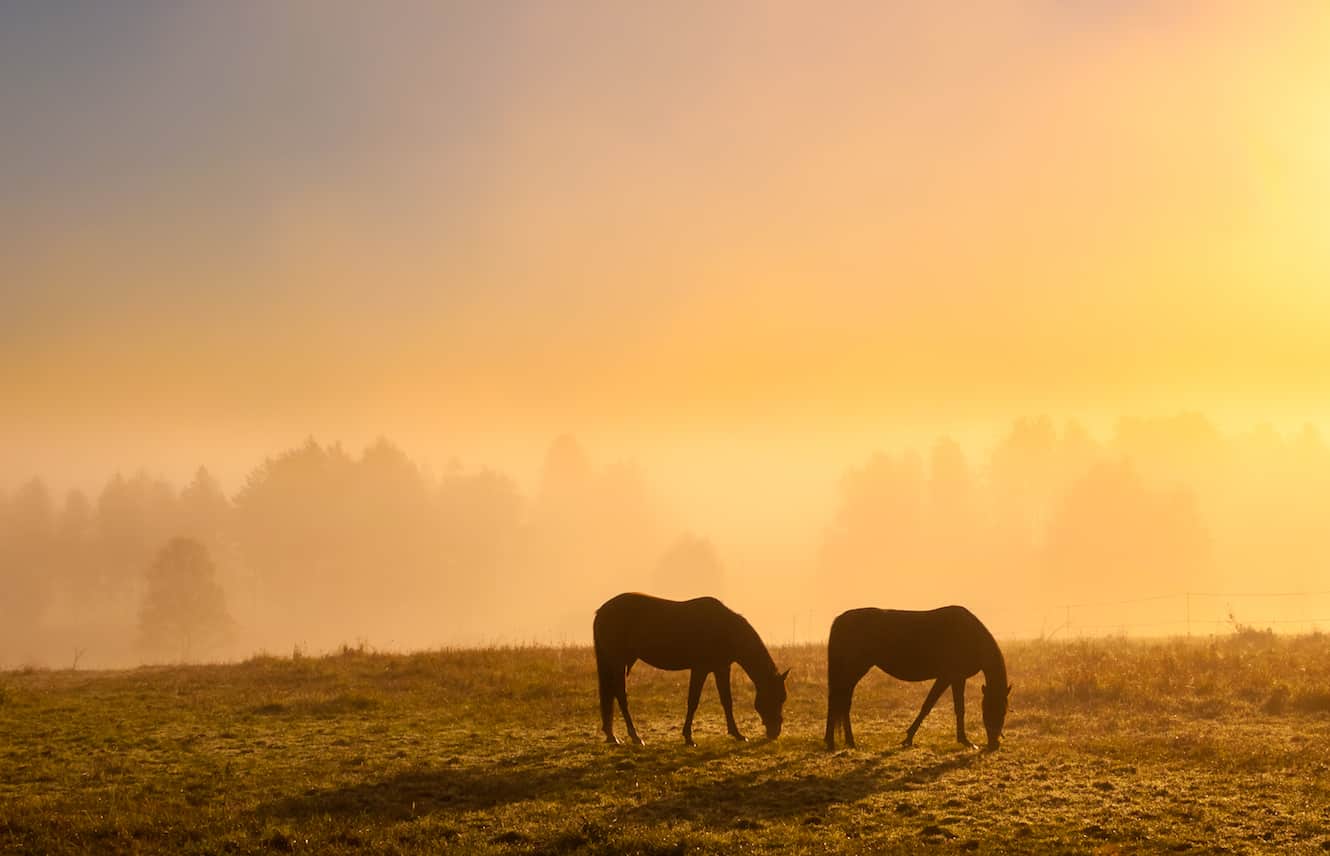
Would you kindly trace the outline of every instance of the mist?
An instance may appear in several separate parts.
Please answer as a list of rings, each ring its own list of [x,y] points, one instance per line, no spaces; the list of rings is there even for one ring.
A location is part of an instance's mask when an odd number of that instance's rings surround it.
[[[777,1],[666,6],[302,3],[206,7],[148,3],[69,12],[29,3],[0,10],[0,234],[0,665],[111,666],[336,649],[586,643],[595,607],[619,591],[720,596],[774,641],[818,641],[841,609],[966,604],[1003,638],[1217,633],[1248,625],[1300,631],[1330,620],[1325,588],[1330,290],[1327,10],[1313,3],[1269,12],[1232,0],[1198,6],[1050,2],[966,10],[852,2],[838,15]]]
[[[1330,613],[1322,572],[1330,552],[1330,510],[1318,500],[1330,485],[1330,449],[1315,426],[1222,431],[1202,414],[1123,419],[1099,433],[1074,420],[1032,415],[993,429],[988,442],[939,434],[913,443],[883,444],[821,469],[739,449],[729,464],[714,456],[613,457],[568,433],[540,446],[533,473],[479,464],[424,465],[388,438],[357,448],[311,439],[256,460],[235,483],[225,484],[205,464],[179,481],[137,467],[86,477],[70,490],[39,474],[7,478],[0,493],[0,567],[4,574],[2,665],[109,667],[141,663],[243,658],[256,652],[315,654],[353,645],[393,651],[463,645],[586,644],[595,607],[619,591],[639,590],[674,598],[715,595],[748,616],[768,639],[802,642],[820,641],[837,612],[863,604],[919,609],[952,602],[969,605],[1003,638],[1224,633],[1245,625],[1291,631],[1325,627]],[[179,540],[199,545],[204,572],[160,567]]]

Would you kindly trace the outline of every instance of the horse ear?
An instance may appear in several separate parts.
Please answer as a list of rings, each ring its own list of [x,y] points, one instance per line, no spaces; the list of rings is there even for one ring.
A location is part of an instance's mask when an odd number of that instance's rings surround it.
[[[784,672],[779,675],[779,676],[784,683],[791,670],[787,668]]]

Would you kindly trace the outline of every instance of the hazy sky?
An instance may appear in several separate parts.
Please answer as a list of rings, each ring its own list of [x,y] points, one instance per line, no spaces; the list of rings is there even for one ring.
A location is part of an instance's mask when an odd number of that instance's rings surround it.
[[[1330,4],[1306,2],[773,3],[449,2],[0,3],[0,436],[8,469],[251,457],[310,434],[329,439],[390,434],[410,446],[537,456],[564,429],[627,452],[675,436],[703,448],[826,444],[899,426],[954,426],[1026,412],[1272,411],[1321,419],[1330,382]]]

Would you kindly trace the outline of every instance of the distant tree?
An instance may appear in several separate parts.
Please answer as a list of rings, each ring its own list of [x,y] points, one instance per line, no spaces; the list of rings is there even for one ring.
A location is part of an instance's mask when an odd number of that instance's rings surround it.
[[[438,521],[434,526],[443,536],[444,559],[450,571],[484,582],[483,590],[487,592],[503,583],[498,576],[509,567],[520,541],[524,510],[522,496],[512,479],[498,472],[487,470],[468,474],[459,469],[446,474],[439,485],[437,493]]]
[[[978,486],[961,446],[948,436],[935,441],[929,460],[922,531],[927,541],[920,558],[921,567],[937,581],[934,597],[950,601],[972,594],[973,585],[981,585],[994,574],[993,558],[986,540],[987,534],[979,513]]]
[[[35,558],[47,547],[53,534],[55,513],[49,491],[42,479],[34,478],[19,488],[9,503],[9,531],[24,552],[24,558]]]
[[[54,529],[55,513],[48,489],[41,479],[33,479],[19,488],[7,505],[7,514],[0,531],[0,622],[5,634],[20,637],[30,633],[39,626],[51,600],[54,563]]]
[[[723,574],[722,567],[712,543],[707,539],[693,535],[685,535],[677,540],[667,549],[658,562],[653,575],[653,592],[661,596],[683,599],[702,596],[723,596]]]
[[[917,454],[910,452],[899,455],[875,454],[865,465],[849,470],[841,479],[839,504],[835,515],[823,538],[820,555],[823,592],[830,599],[827,606],[845,607],[840,598],[847,592],[856,592],[856,600],[900,602],[916,595],[921,589],[927,546],[924,534],[926,484],[922,462]]]
[[[67,594],[73,601],[84,604],[98,595],[98,572],[93,560],[94,550],[95,521],[91,501],[80,491],[74,490],[67,494],[64,506],[57,517],[55,525],[56,551],[60,579]]]
[[[474,615],[481,607],[462,599],[466,586],[454,585],[454,576],[477,573],[452,551],[458,526],[440,518],[437,485],[398,447],[386,439],[377,440],[355,459],[338,445],[324,446],[312,441],[267,460],[249,476],[233,502],[232,531],[253,591],[254,625],[325,648],[350,638],[374,636],[405,645],[411,633],[419,644],[430,644],[441,627],[451,626],[453,617]],[[461,498],[457,506],[470,510],[468,498]]]
[[[139,619],[141,642],[145,649],[160,653],[179,652],[181,660],[188,660],[193,653],[225,640],[233,624],[226,608],[224,592],[215,579],[215,569],[206,547],[196,539],[175,537],[165,545],[146,571],[146,588]]]
[[[128,479],[117,473],[105,486],[97,501],[97,547],[99,563],[102,567],[101,580],[105,593],[114,596],[125,596],[134,590],[134,580],[140,575],[145,564],[151,561],[156,547],[178,532],[178,497],[174,487],[164,480],[140,472]]]
[[[1087,600],[1173,593],[1208,581],[1212,551],[1208,528],[1191,492],[1186,486],[1152,487],[1129,461],[1097,464],[1066,492],[1049,526],[1045,545],[1044,594],[1054,601]]]
[[[583,603],[601,601],[625,587],[625,573],[649,571],[666,542],[662,538],[657,506],[640,468],[630,460],[598,468],[576,438],[564,434],[553,442],[544,460],[539,485],[530,507],[528,561],[522,575],[527,579],[519,598],[523,609],[544,627],[559,633],[584,633]],[[554,589],[543,583],[552,578],[561,581]],[[553,612],[559,615],[553,624],[545,623]]]
[[[1057,428],[1047,415],[1036,418],[1017,420],[992,452],[989,467],[989,474],[998,518],[1013,540],[1033,543],[1046,523],[1061,484],[1080,475],[1080,469],[1073,473],[1063,472],[1059,465]]]
[[[310,438],[305,444],[266,460],[249,475],[234,501],[233,526],[242,557],[255,579],[256,610],[279,622],[283,630],[319,644],[333,645],[337,640],[318,637],[319,627],[346,626],[345,609],[362,603],[363,588],[357,590],[357,556],[361,544],[380,535],[366,531],[366,521],[357,515],[362,505],[355,495],[355,462],[337,445],[323,447]]]
[[[604,532],[596,518],[594,472],[588,457],[580,443],[572,436],[564,435],[557,438],[547,451],[532,509],[535,549],[542,562],[559,575],[586,579],[589,568],[597,564],[595,555],[604,541],[590,535],[594,532]]]
[[[231,505],[217,481],[205,467],[200,467],[191,482],[181,491],[179,499],[181,532],[197,539],[215,548],[226,541]]]
[[[647,478],[635,461],[620,461],[605,468],[597,480],[597,493],[593,506],[594,519],[591,525],[600,527],[595,537],[600,546],[600,576],[602,584],[611,585],[623,568],[642,567],[665,546],[666,540],[662,532],[661,513],[651,493]]]
[[[959,535],[968,536],[974,525],[973,519],[975,512],[975,482],[964,453],[958,443],[948,437],[942,437],[935,442],[930,459],[927,488],[927,500],[928,512],[935,524],[945,532],[948,538],[954,540]]]
[[[541,474],[540,493],[542,499],[558,503],[580,498],[588,490],[593,477],[593,470],[586,453],[576,438],[569,435],[561,435],[553,443],[547,453]]]

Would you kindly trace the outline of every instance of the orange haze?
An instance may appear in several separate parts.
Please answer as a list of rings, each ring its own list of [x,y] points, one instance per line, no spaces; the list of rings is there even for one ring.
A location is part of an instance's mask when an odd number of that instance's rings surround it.
[[[212,537],[239,634],[228,650],[355,640],[404,645],[584,637],[597,597],[643,585],[670,548],[699,537],[727,573],[726,598],[762,617],[773,636],[815,638],[841,603],[961,600],[988,607],[1003,633],[1031,635],[1064,623],[1066,603],[1212,589],[1310,585],[1328,550],[1311,507],[1326,506],[1318,427],[1330,417],[1330,112],[1330,9],[1323,4],[1036,2],[971,9],[851,1],[832,15],[799,3],[396,5],[388,9],[347,2],[58,12],[34,6],[0,10],[0,187],[0,510],[11,517],[7,566],[55,622],[79,623],[67,568],[28,542],[58,522],[71,488],[96,501],[114,472],[159,474],[176,494],[206,465],[229,509],[269,455],[340,440],[350,461],[385,436],[419,469],[422,517],[438,523],[449,471],[501,473],[511,556],[489,570],[495,585],[569,594],[553,619],[435,580],[452,548],[403,534],[414,615],[347,611],[360,590],[328,588],[324,612],[280,629],[254,580],[278,572],[243,525]],[[558,521],[545,484],[551,443],[573,435],[591,473]],[[138,593],[130,587],[103,623],[127,640]],[[995,451],[1045,412],[1027,441],[1044,451],[1007,459]],[[642,514],[609,534],[594,514],[626,503]],[[116,559],[123,583],[152,558],[147,542]],[[449,624],[450,611],[494,616],[493,633]],[[582,565],[556,542],[612,541]],[[1084,619],[1084,628],[1174,620],[1168,615]],[[1137,551],[1109,560],[1085,545],[1127,539]],[[1131,416],[1163,438],[1136,449]],[[1309,618],[1278,605],[1254,618]],[[10,658],[51,654],[43,641]],[[39,476],[48,499],[25,490]]]

